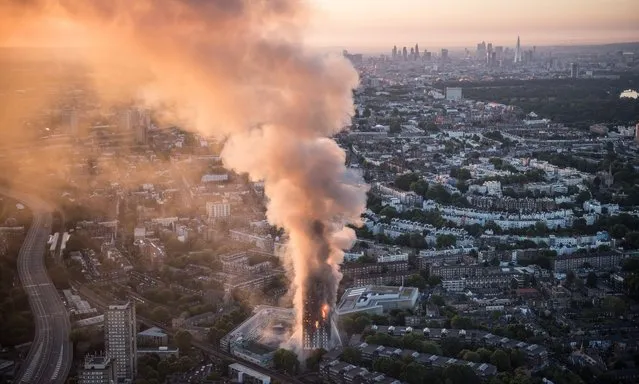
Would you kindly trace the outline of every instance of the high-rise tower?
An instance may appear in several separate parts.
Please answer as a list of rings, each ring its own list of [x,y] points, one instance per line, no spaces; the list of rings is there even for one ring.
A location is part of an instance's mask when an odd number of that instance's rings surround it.
[[[518,36],[515,50],[514,63],[520,63],[522,60],[522,55],[520,41],[520,37]]]
[[[331,310],[327,302],[323,302],[325,296],[323,293],[325,287],[321,279],[312,279],[306,285],[304,293],[303,331],[302,340],[304,349],[309,350],[324,348],[323,349],[329,350],[331,346]]]
[[[570,77],[573,78],[578,78],[579,76],[579,68],[578,64],[573,62],[573,63],[570,64]]]
[[[104,327],[105,337],[106,356],[114,360],[116,368],[116,373],[118,380],[133,380],[136,372],[137,352],[136,333],[136,313],[134,304],[130,303],[122,305],[110,305],[105,313]]]
[[[444,62],[448,61],[449,57],[449,53],[448,49],[442,48],[441,51],[441,61]]]

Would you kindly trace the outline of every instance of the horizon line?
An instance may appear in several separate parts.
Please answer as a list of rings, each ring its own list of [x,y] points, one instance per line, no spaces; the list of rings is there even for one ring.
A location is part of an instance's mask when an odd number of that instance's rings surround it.
[[[620,41],[602,42],[590,41],[549,43],[539,44],[527,44],[521,46],[525,47],[549,48],[560,47],[590,47],[616,45],[630,45],[635,44],[639,45],[639,40],[633,41]],[[307,43],[304,47],[322,50],[348,50],[349,52],[353,49],[352,53],[356,53],[357,49],[369,52],[374,51],[377,53],[383,53],[390,48],[392,50],[392,46],[384,48],[377,45],[359,45],[359,47],[349,48],[356,45],[320,45]],[[61,49],[81,49],[87,47],[83,45],[69,46],[47,45],[38,46],[22,45],[0,45],[0,49],[48,49],[52,50]],[[461,50],[475,47],[476,42],[470,45],[461,45],[457,44],[436,46],[430,49],[446,49]],[[493,46],[504,46],[506,45],[493,43]],[[415,44],[426,46],[416,41]],[[407,47],[412,47],[415,45],[404,45]],[[488,44],[493,42],[483,40]],[[401,45],[393,44],[399,48]]]

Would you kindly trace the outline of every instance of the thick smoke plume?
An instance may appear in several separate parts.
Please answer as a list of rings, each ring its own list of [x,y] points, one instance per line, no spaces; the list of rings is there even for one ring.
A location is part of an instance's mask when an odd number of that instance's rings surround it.
[[[357,222],[365,204],[365,186],[360,176],[345,167],[345,153],[329,137],[343,129],[353,112],[352,91],[358,81],[356,72],[343,57],[320,57],[303,49],[301,29],[309,13],[300,0],[3,0],[0,4],[0,43],[9,40],[37,46],[42,36],[62,36],[61,45],[80,46],[96,75],[93,80],[105,104],[129,101],[132,95],[173,121],[187,122],[187,128],[227,138],[222,154],[225,165],[239,172],[247,172],[253,180],[264,180],[268,200],[268,218],[271,223],[285,228],[290,238],[288,252],[292,266],[298,329],[301,325],[305,288],[308,281],[322,280],[317,301],[333,307],[339,278],[338,264],[342,262],[342,250],[352,244],[354,233],[344,225]],[[20,37],[20,32],[30,28],[35,32]],[[61,35],[59,26],[68,31]]]

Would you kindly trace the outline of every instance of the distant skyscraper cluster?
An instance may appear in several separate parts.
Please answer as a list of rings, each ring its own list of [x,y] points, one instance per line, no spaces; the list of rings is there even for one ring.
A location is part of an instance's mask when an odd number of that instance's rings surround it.
[[[489,66],[494,67],[506,65],[510,62],[516,65],[532,62],[537,47],[527,50],[523,50],[521,44],[521,38],[518,36],[516,41],[514,50],[500,46],[493,46],[492,43],[483,41],[477,44],[475,55],[476,60]],[[467,51],[467,56],[471,53]]]
[[[492,42],[483,41],[477,44],[476,51],[474,56],[476,60],[489,66],[494,67],[501,66],[510,63],[516,64],[532,62],[537,47],[527,50],[522,49],[520,36],[517,36],[516,44],[514,48],[504,48],[504,46],[494,46]],[[393,46],[390,56],[392,61],[415,61],[419,60],[430,61],[433,57],[432,53],[425,50],[421,52],[418,44],[412,47],[404,46],[403,47]],[[443,63],[450,60],[448,48],[442,48],[439,58],[439,61]],[[472,58],[472,53],[466,48],[465,52],[466,58]]]
[[[143,109],[137,109],[134,108],[130,109],[125,109],[120,111],[118,125],[121,131],[125,132],[134,133],[135,141],[139,144],[147,144],[148,131],[151,125],[151,120],[150,111]]]
[[[400,49],[396,46],[393,47],[391,51],[391,59],[394,60],[415,61],[419,59],[430,60],[432,56],[431,53],[426,50],[420,52],[419,44],[415,44],[415,46],[409,48],[405,46]]]

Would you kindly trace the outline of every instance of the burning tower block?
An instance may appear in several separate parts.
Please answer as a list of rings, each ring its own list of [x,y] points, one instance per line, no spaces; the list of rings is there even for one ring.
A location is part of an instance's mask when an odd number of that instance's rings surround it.
[[[302,337],[303,349],[308,350],[318,349],[322,348],[328,350],[340,343],[336,341],[338,337],[333,320],[333,312],[328,303],[324,294],[329,287],[325,285],[325,281],[316,278],[308,282],[304,294],[305,299],[304,304]]]

